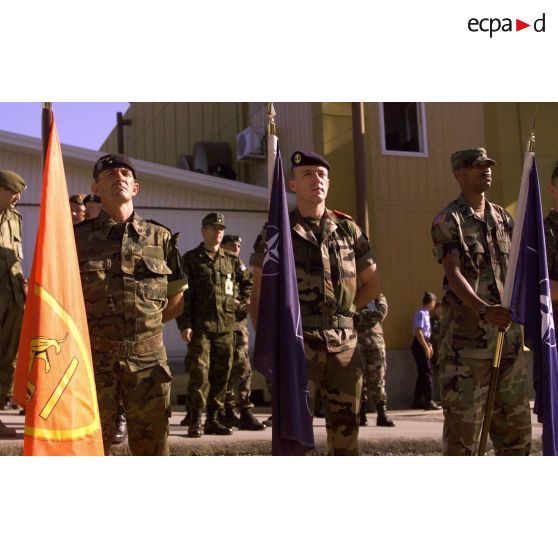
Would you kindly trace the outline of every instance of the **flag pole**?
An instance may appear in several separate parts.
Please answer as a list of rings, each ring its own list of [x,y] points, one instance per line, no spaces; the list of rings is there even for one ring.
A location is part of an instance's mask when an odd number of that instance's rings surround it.
[[[53,119],[52,106],[52,102],[43,102],[42,105],[42,169],[44,170],[51,128]]]
[[[275,118],[276,114],[272,101],[267,106],[267,169],[268,173],[267,177],[268,195],[268,206],[271,198],[271,192],[273,180],[273,176],[276,156],[277,156],[278,140],[276,133],[276,129]]]
[[[535,148],[535,119],[533,125],[527,145],[517,209],[518,220],[515,225],[506,275],[503,298],[502,302],[504,307],[509,309],[511,301],[516,266],[518,258],[527,198],[527,188],[522,187],[527,183],[529,171]],[[488,435],[499,377],[505,330],[499,330],[498,332],[490,376],[490,381],[484,413],[477,455],[485,455]]]

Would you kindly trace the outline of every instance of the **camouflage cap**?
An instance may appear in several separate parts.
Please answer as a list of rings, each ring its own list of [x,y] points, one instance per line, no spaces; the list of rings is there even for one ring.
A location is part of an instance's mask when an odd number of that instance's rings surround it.
[[[12,171],[4,171],[0,170],[0,188],[11,191],[15,193],[22,193],[27,187],[24,180],[21,176],[16,173]]]
[[[226,228],[225,225],[224,215],[222,213],[212,212],[205,216],[202,221],[202,226],[213,225],[220,225],[224,228]]]
[[[101,203],[101,198],[98,196],[94,194],[89,194],[84,197],[83,202],[84,204],[91,203]]]
[[[72,203],[83,204],[85,204],[84,198],[85,200],[85,194],[76,194],[69,197],[69,201]]]
[[[223,236],[222,243],[235,242],[242,242],[242,240],[240,236],[238,235],[234,235],[228,234]]]
[[[290,160],[291,162],[291,167],[293,168],[301,166],[320,166],[324,167],[330,171],[330,166],[327,160],[316,152],[297,150],[292,155]]]
[[[487,153],[485,148],[479,147],[477,148],[472,148],[455,152],[451,156],[451,164],[454,171],[462,168],[469,167],[475,164],[483,162],[487,162],[492,165],[496,165],[496,161],[487,157]]]
[[[93,178],[96,179],[101,172],[107,169],[113,168],[124,167],[129,168],[132,172],[135,179],[136,177],[136,173],[134,168],[129,158],[122,154],[107,154],[98,159],[94,167],[93,172]]]

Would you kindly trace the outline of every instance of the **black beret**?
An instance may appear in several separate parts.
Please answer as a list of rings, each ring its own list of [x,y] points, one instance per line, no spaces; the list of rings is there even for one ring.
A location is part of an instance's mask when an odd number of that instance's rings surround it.
[[[316,152],[298,150],[293,153],[290,160],[292,168],[302,166],[320,166],[324,167],[330,171],[330,166],[327,160]]]
[[[228,234],[223,236],[222,243],[235,242],[242,242],[242,240],[240,236],[238,235],[232,235]]]
[[[101,198],[98,196],[94,194],[88,194],[88,195],[84,197],[83,202],[85,204],[92,202],[97,203],[101,203]]]
[[[108,154],[101,157],[96,163],[94,167],[93,174],[93,178],[96,179],[99,174],[103,171],[107,169],[113,168],[124,167],[129,168],[132,172],[135,179],[136,177],[136,173],[134,168],[129,158],[122,154]]]

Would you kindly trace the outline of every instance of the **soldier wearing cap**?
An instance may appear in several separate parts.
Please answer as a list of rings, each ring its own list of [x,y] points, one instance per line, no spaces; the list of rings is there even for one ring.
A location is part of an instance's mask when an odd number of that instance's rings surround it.
[[[196,248],[185,253],[183,257],[185,271],[189,281],[189,288],[185,296],[183,313],[177,320],[181,336],[189,344],[185,364],[190,377],[187,393],[187,422],[189,438],[202,436],[201,413],[206,407],[206,421],[203,428],[204,434],[229,435],[233,430],[221,423],[219,416],[224,407],[225,394],[232,363],[234,345],[233,336],[237,311],[246,312],[252,287],[252,278],[246,275],[244,266],[238,256],[220,247],[225,227],[224,214],[213,212],[203,217],[201,232],[204,241]]]
[[[266,428],[253,414],[252,410],[254,406],[250,400],[252,369],[249,357],[249,336],[247,318],[247,308],[240,308],[236,311],[234,333],[234,349],[233,360],[225,398],[225,412],[222,421],[225,425],[231,427],[235,426],[242,430],[260,431]],[[220,246],[236,255],[240,256],[242,238],[238,235],[224,235]],[[241,260],[241,265],[246,281],[252,281],[252,274]],[[236,407],[240,412],[238,417],[235,412]]]
[[[83,202],[85,206],[85,220],[86,220],[98,217],[102,209],[102,206],[100,197],[94,194],[89,194],[85,196]]]
[[[70,208],[71,210],[72,222],[74,225],[81,222],[85,220],[85,216],[86,208],[84,202],[85,194],[77,194],[69,197]]]
[[[94,166],[92,191],[102,199],[102,210],[97,218],[84,221],[74,227],[83,290],[90,335],[98,400],[106,455],[110,451],[120,395],[124,404],[128,426],[129,449],[133,455],[168,455],[171,377],[162,336],[163,324],[181,313],[186,280],[183,275],[180,256],[176,247],[176,235],[160,224],[144,219],[134,210],[133,200],[139,190],[134,167],[126,156],[109,154],[100,158]]]
[[[377,269],[368,240],[361,230],[348,215],[328,209],[325,204],[329,186],[329,164],[320,154],[298,150],[292,155],[289,188],[296,194],[297,206],[290,214],[291,230],[300,304],[311,405],[313,408],[317,394],[321,393],[324,399],[329,453],[335,455],[358,455],[359,410],[362,385],[362,371],[359,356],[356,350],[357,338],[353,317],[356,311],[365,307],[369,301],[379,296],[380,292]],[[254,294],[250,310],[255,326],[258,318],[259,291],[266,241],[264,229],[254,246],[251,263],[254,267]]]
[[[23,258],[22,247],[22,217],[15,207],[26,187],[24,179],[14,172],[2,170],[0,174],[0,403],[2,407],[10,401],[12,393],[12,386],[15,362],[22,322],[25,297],[25,284],[21,263]],[[16,436],[16,431],[4,425],[0,419],[0,437],[12,437]]]
[[[461,195],[438,214],[431,225],[435,258],[442,264],[445,275],[439,365],[441,397],[444,413],[443,452],[447,455],[471,455],[476,451],[490,378],[490,373],[498,329],[506,329],[502,355],[501,370],[489,432],[497,455],[528,455],[531,442],[531,425],[527,386],[527,370],[519,325],[511,322],[510,311],[501,305],[514,222],[508,212],[487,200],[485,195],[492,182],[492,167],[497,163],[487,156],[485,148],[474,148],[456,152],[450,157],[453,173],[461,188]]]

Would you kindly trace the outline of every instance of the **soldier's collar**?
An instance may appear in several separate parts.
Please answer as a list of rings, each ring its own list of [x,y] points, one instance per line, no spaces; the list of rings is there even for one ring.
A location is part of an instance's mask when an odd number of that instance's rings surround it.
[[[461,194],[457,200],[457,203],[460,208],[462,213],[475,218],[475,213],[472,207],[463,194]],[[485,214],[487,223],[490,224],[490,223],[495,224],[496,220],[494,216],[494,209],[492,204],[485,197]]]
[[[99,228],[105,238],[107,237],[113,227],[122,224],[116,222],[110,215],[103,210],[101,210],[97,222]],[[145,237],[146,233],[145,230],[145,221],[134,211],[130,217],[127,220],[138,235]]]
[[[553,208],[551,208],[548,214],[548,218],[554,222],[558,224],[558,211]]]

